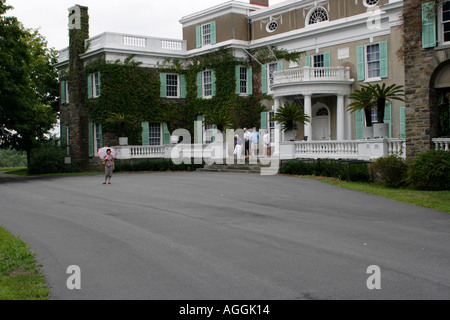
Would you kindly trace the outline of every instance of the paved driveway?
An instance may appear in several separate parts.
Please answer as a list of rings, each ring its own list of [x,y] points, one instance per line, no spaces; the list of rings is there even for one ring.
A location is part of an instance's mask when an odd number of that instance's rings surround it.
[[[112,185],[101,185],[103,176],[83,176],[8,180],[0,182],[0,223],[27,242],[38,255],[54,299],[401,299],[450,298],[450,214],[414,206],[305,179],[280,176],[262,176],[255,174],[213,173],[115,174]],[[81,290],[69,290],[66,285],[67,267],[75,264],[81,268]],[[372,264],[381,268],[381,290],[368,290],[366,283],[369,276],[366,271]]]

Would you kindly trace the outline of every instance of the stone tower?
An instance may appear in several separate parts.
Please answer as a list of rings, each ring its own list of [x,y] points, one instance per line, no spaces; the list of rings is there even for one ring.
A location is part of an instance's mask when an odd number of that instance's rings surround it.
[[[87,78],[84,67],[84,63],[80,57],[85,51],[85,40],[89,38],[89,23],[88,8],[77,5],[69,8],[69,21],[68,25],[69,31],[69,68],[67,77],[69,85],[70,99],[70,103],[65,105],[61,106],[61,126],[66,126],[68,129],[68,138],[69,154],[72,158],[73,162],[85,169],[88,167],[88,141],[89,137],[88,120],[88,115],[85,106],[87,95]]]

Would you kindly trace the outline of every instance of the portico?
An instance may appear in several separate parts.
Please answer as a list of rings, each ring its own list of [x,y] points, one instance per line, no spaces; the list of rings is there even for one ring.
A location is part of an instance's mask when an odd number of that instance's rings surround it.
[[[306,67],[302,68],[278,71],[274,73],[274,81],[272,88],[274,99],[274,111],[287,102],[293,100],[303,104],[305,114],[310,117],[311,122],[305,124],[303,131],[303,135],[308,137],[308,141],[315,140],[337,140],[339,141],[351,139],[351,115],[345,110],[345,106],[349,103],[348,98],[351,92],[351,86],[355,80],[350,78],[350,69],[343,67],[325,67],[319,68]]]

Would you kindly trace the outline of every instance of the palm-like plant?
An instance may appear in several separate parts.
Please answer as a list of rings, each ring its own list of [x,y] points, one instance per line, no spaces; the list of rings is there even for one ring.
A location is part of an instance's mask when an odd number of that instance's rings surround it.
[[[376,106],[376,102],[371,91],[365,87],[361,87],[361,89],[355,91],[348,97],[354,101],[347,106],[347,110],[351,113],[361,110],[363,110],[365,115],[366,121],[366,126],[371,128],[372,124],[372,118],[371,113],[372,109]]]
[[[386,101],[397,100],[405,102],[403,97],[405,96],[404,92],[404,88],[402,85],[398,85],[394,84],[387,87],[384,82],[381,87],[379,84],[373,85],[369,84],[368,86],[362,86],[370,91],[373,97],[377,104],[377,112],[378,120],[381,124],[384,120],[385,107]]]
[[[218,127],[216,128],[222,132],[222,133],[226,130],[230,128],[233,128],[236,121],[232,113],[225,111],[221,111],[223,112],[211,112],[205,115],[205,125],[214,125]]]
[[[286,132],[298,129],[298,123],[304,124],[310,121],[310,117],[304,113],[303,108],[299,104],[295,103],[289,103],[284,105],[279,108],[275,114],[271,119],[271,121],[275,121],[280,123],[283,131]]]
[[[132,126],[136,125],[139,121],[140,120],[136,117],[131,115],[127,115],[122,113],[111,113],[107,119],[106,120],[106,124],[119,126],[121,134],[122,137],[126,136],[125,135],[126,128]]]
[[[170,132],[172,132],[180,125],[182,120],[183,120],[183,115],[177,107],[177,105],[165,105],[158,113],[155,118],[156,123],[157,122],[163,122],[167,123],[168,128]]]

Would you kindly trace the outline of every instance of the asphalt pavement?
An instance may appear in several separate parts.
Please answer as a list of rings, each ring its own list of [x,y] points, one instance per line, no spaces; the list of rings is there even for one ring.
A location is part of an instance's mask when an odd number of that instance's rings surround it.
[[[114,174],[111,185],[102,185],[103,175],[38,178],[0,178],[0,224],[28,243],[40,262],[54,299],[286,299],[450,299],[450,214],[329,185],[314,180],[280,176],[264,176],[253,174],[198,172],[189,173],[167,173]],[[67,288],[67,267],[76,265],[80,270],[81,290]],[[368,267],[374,265],[379,267],[381,289],[368,290]]]

